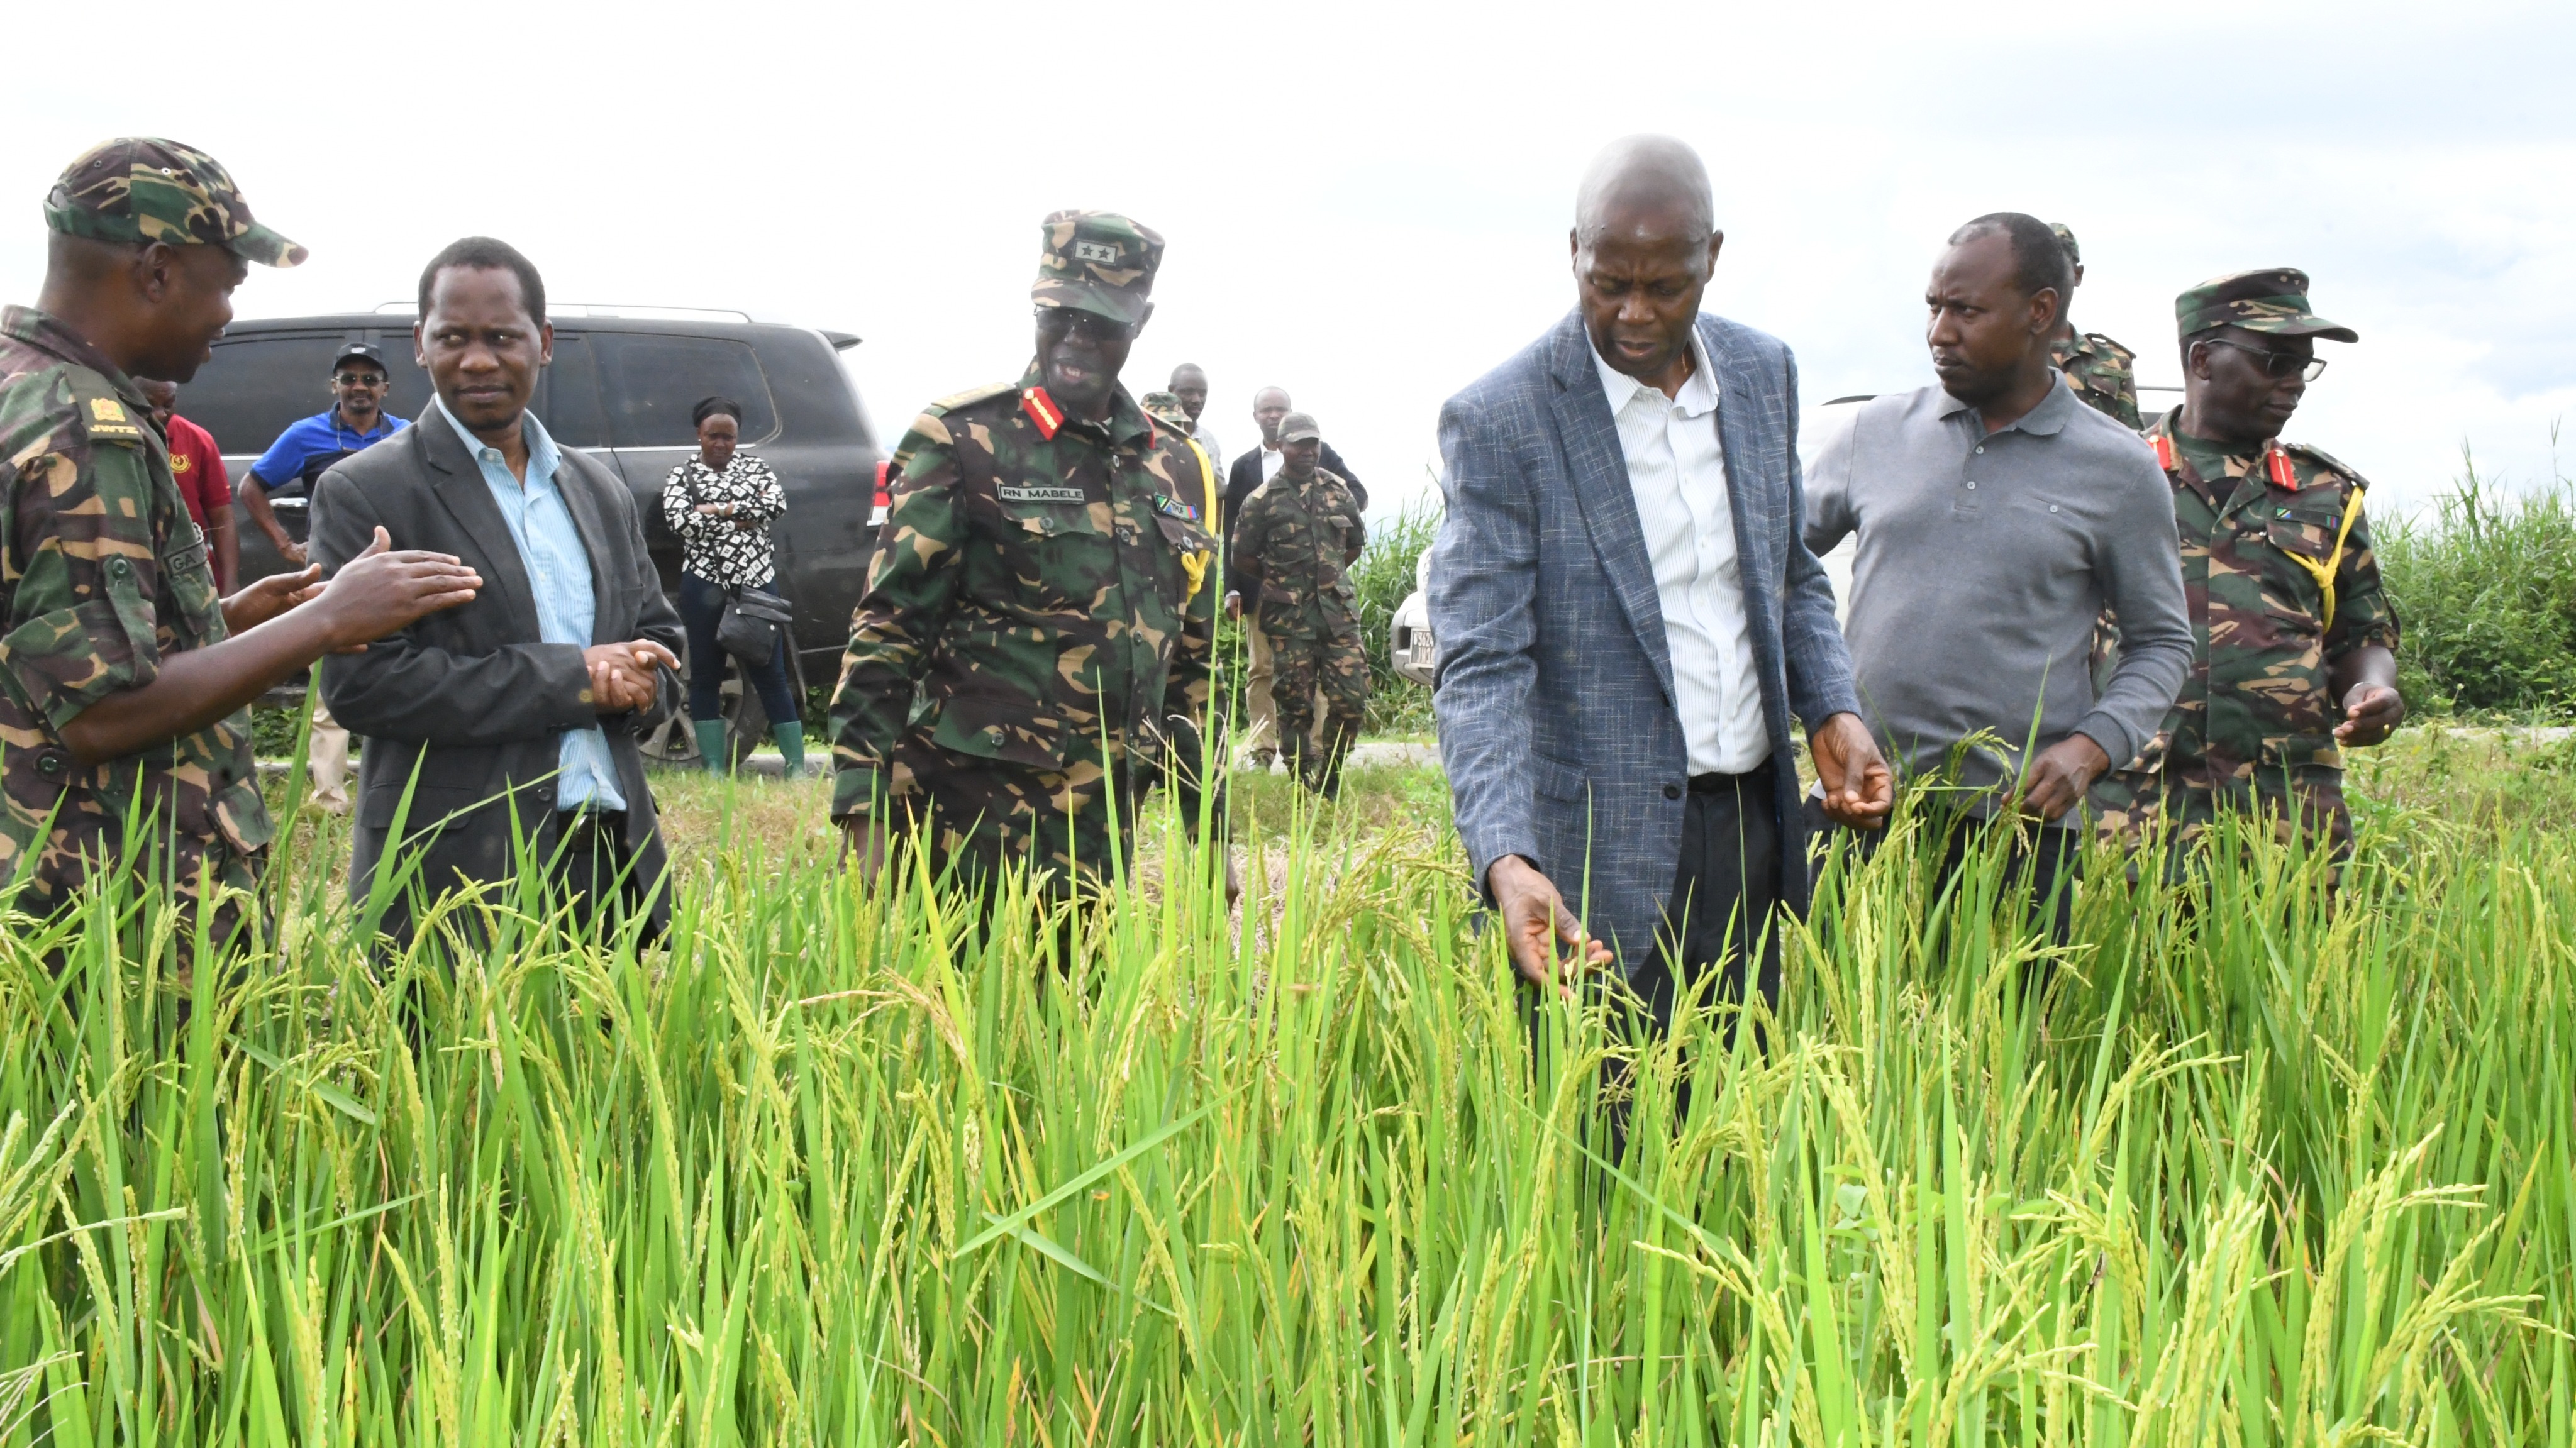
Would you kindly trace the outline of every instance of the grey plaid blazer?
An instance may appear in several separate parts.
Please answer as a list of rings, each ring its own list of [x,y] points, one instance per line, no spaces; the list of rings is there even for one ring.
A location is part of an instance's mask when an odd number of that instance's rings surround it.
[[[1615,426],[1578,314],[1570,314],[1543,338],[1450,400],[1439,417],[1446,509],[1430,564],[1429,612],[1440,655],[1435,711],[1460,834],[1479,884],[1492,861],[1514,853],[1531,859],[1632,971],[1645,958],[1675,879],[1688,770],[1659,599]],[[1771,748],[1788,901],[1803,912],[1809,884],[1790,723],[1860,709],[1827,577],[1802,540],[1796,370],[1789,348],[1762,332],[1704,313],[1697,322],[1722,390],[1718,417],[1755,666]]]

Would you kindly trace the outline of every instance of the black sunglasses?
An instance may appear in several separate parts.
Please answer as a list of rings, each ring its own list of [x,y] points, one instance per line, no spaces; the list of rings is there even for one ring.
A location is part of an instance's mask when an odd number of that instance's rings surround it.
[[[2316,380],[2326,368],[2328,362],[2321,358],[2302,358],[2293,353],[2253,346],[2223,338],[2211,338],[2204,344],[2228,347],[2260,359],[2265,376],[2275,380],[2284,379],[2294,374],[2301,374],[2307,382]]]
[[[1115,321],[1099,314],[1068,307],[1039,307],[1034,309],[1039,328],[1061,335],[1078,335],[1094,344],[1133,338],[1136,332],[1135,325]]]
[[[385,383],[385,378],[380,373],[364,373],[339,372],[334,379],[340,386],[355,387],[382,387]]]

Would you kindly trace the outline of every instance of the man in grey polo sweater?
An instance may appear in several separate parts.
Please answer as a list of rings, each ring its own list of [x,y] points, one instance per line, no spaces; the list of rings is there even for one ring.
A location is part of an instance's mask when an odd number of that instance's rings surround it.
[[[2025,214],[1998,213],[1973,220],[1952,235],[1927,289],[1928,340],[1941,385],[1862,403],[1851,429],[1823,446],[1807,479],[1806,545],[1820,555],[1856,531],[1859,543],[1845,629],[1865,718],[1901,773],[1936,775],[1961,745],[1964,818],[2018,817],[2045,825],[2016,842],[2036,899],[2053,903],[2057,937],[2066,935],[2070,902],[2058,882],[2082,846],[2079,803],[2093,780],[2151,738],[2194,658],[2170,490],[2142,439],[2080,401],[2051,364],[2049,341],[2072,285],[2071,266],[2048,226]],[[2097,693],[2087,662],[2094,623],[2107,604],[2122,621],[2119,665]],[[1976,831],[1960,829],[1950,843],[1951,868],[1966,855]]]

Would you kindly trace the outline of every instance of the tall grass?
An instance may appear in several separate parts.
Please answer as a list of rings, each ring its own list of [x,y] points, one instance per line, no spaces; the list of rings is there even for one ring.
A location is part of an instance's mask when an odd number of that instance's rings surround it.
[[[2480,477],[2472,460],[2463,457],[2463,476],[2435,502],[2432,515],[2379,524],[2375,547],[2404,628],[2399,655],[2402,692],[2420,705],[2479,711],[2563,711],[2576,702],[2576,495],[2563,477],[2540,491],[2516,494]]]
[[[1031,909],[1006,905],[989,928],[909,865],[878,881],[728,839],[682,895],[666,948],[568,929],[528,893],[481,901],[487,945],[371,960],[308,861],[280,898],[278,942],[239,979],[174,981],[170,915],[111,892],[53,928],[11,921],[0,966],[0,1435],[2,1444],[1897,1444],[2567,1444],[2572,1394],[2576,852],[2562,835],[2376,815],[2334,894],[2324,861],[2255,840],[2196,897],[2097,867],[2061,956],[2025,934],[1991,857],[1940,896],[1913,834],[1824,885],[1815,927],[1788,936],[1786,1005],[1762,1042],[1691,1011],[1673,1043],[1646,1052],[1617,1156],[1595,1100],[1618,1042],[1599,1010],[1528,1002],[1470,920],[1453,841],[1428,828],[1332,854],[1297,820],[1284,851],[1257,854],[1239,926],[1208,857],[1165,828],[1059,973]]]

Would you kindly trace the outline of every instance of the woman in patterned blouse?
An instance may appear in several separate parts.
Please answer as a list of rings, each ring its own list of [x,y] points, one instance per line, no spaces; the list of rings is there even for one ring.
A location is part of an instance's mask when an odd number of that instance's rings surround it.
[[[666,523],[683,544],[682,579],[677,605],[688,632],[691,717],[700,751],[711,773],[725,773],[730,762],[719,694],[726,654],[716,637],[728,590],[741,587],[768,588],[775,575],[770,523],[786,510],[783,488],[765,461],[738,450],[741,411],[738,403],[720,396],[702,399],[693,410],[700,455],[674,468],[663,486],[662,503]],[[789,684],[786,630],[782,629],[777,649],[765,666],[744,668],[748,685],[756,690],[792,779],[802,774],[803,761],[802,715]]]

